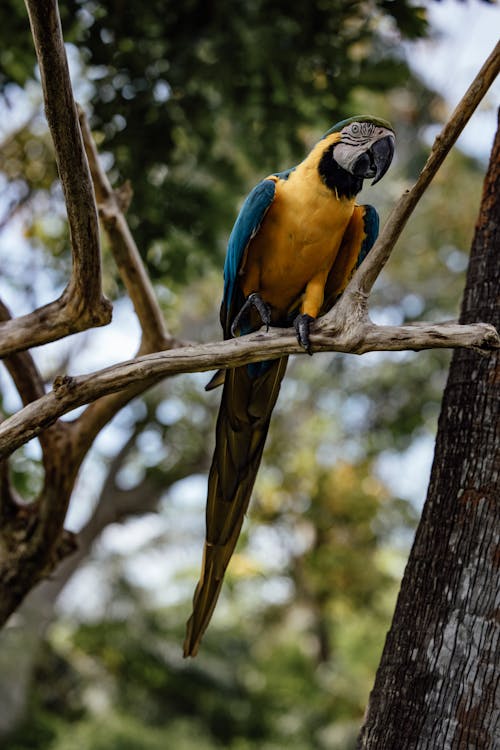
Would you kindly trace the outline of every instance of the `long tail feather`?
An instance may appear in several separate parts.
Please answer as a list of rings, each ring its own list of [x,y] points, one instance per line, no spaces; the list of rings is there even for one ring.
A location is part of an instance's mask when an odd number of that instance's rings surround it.
[[[201,639],[211,619],[221,588],[225,571],[235,548],[249,502],[262,454],[272,413],[286,368],[287,357],[268,364],[264,373],[256,378],[252,378],[247,367],[236,368],[226,373],[216,430],[216,444],[209,476],[206,516],[206,537],[201,574],[193,599],[193,612],[188,622],[184,647],[184,656],[196,656]]]

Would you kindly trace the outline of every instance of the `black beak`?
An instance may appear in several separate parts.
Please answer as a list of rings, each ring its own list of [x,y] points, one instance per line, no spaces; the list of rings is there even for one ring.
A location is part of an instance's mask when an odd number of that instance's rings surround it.
[[[386,173],[393,159],[395,139],[392,135],[389,135],[375,142],[371,149],[372,156],[376,169],[372,185],[376,184]]]
[[[374,178],[372,184],[376,184],[386,173],[392,161],[394,153],[394,136],[388,135],[375,142],[367,151],[359,156],[355,163],[352,171],[355,176],[366,178]]]

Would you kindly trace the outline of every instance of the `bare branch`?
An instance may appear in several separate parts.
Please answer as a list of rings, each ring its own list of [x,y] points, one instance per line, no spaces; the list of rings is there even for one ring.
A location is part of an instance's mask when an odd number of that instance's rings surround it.
[[[90,173],[85,153],[70,79],[58,9],[56,0],[26,0],[40,72],[47,120],[54,144],[57,164],[66,204],[71,234],[73,257],[73,276],[71,283],[74,293],[90,307],[99,307],[101,299],[100,249],[98,221]]]
[[[53,391],[27,406],[0,425],[0,458],[7,456],[14,450],[40,433],[62,415],[83,404],[91,402],[105,395],[141,384],[141,390],[146,384],[150,386],[167,376],[185,373],[237,367],[250,363],[292,354],[304,353],[291,329],[273,329],[267,333],[258,332],[239,338],[221,342],[184,347],[148,355],[112,366],[88,375],[56,379]],[[311,341],[315,351],[337,351],[361,354],[370,351],[393,351],[464,347],[488,350],[500,347],[500,339],[494,327],[483,323],[464,325],[453,323],[434,324],[420,323],[404,326],[376,326],[370,321],[352,319],[352,323],[345,326],[342,316],[342,327],[338,324],[330,331],[323,330],[312,334]]]
[[[104,309],[97,312],[94,317],[90,311],[81,306],[79,300],[73,299],[67,288],[58,299],[30,313],[14,318],[7,322],[0,324],[0,357],[47,343],[89,328],[109,323],[111,318],[110,307],[107,308],[106,315],[102,314]]]
[[[90,327],[108,323],[112,317],[110,304],[102,295],[98,221],[91,179],[83,145],[70,79],[56,0],[26,0],[42,82],[47,120],[52,137],[66,205],[71,235],[73,266],[71,280],[60,298],[31,313],[1,324],[0,356],[27,349]]]
[[[352,304],[365,308],[366,300],[377,278],[391,254],[393,248],[414,209],[468,121],[500,71],[500,41],[483,65],[441,132],[436,138],[429,156],[425,165],[412,189],[405,192],[390,214],[374,246],[350,282],[338,304],[339,308],[347,310]],[[322,325],[329,328],[331,312],[323,317]]]

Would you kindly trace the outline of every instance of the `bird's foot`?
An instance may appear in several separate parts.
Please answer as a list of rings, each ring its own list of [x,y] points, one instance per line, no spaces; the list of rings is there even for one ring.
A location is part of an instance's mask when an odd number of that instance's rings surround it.
[[[316,319],[313,317],[305,313],[303,314],[298,314],[294,321],[294,326],[299,344],[302,346],[309,355],[313,354],[310,341],[310,324]]]
[[[233,321],[231,327],[231,333],[234,337],[240,324],[240,322],[248,316],[252,308],[255,308],[259,315],[263,324],[266,326],[266,331],[268,331],[271,321],[271,308],[269,304],[264,301],[259,293],[256,292],[249,295],[245,301],[245,302]]]

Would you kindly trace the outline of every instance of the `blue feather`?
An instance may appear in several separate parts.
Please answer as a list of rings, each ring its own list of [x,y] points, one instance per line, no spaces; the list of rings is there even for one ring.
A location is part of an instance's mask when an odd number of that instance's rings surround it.
[[[368,204],[362,206],[365,210],[363,218],[364,224],[364,228],[366,236],[361,246],[356,263],[356,268],[358,268],[365,258],[373,246],[378,236],[379,230],[379,217],[378,213],[374,207]]]
[[[274,200],[276,184],[274,180],[266,179],[258,184],[249,194],[243,204],[230,235],[224,268],[224,289],[221,313],[221,320],[226,337],[230,336],[229,329],[235,313],[244,300],[238,300],[238,290],[237,279],[241,264],[243,260],[246,248],[259,229],[266,213]]]
[[[282,180],[287,181],[290,176],[296,169],[298,167],[294,166],[283,171],[274,173],[274,176],[277,177]]]

